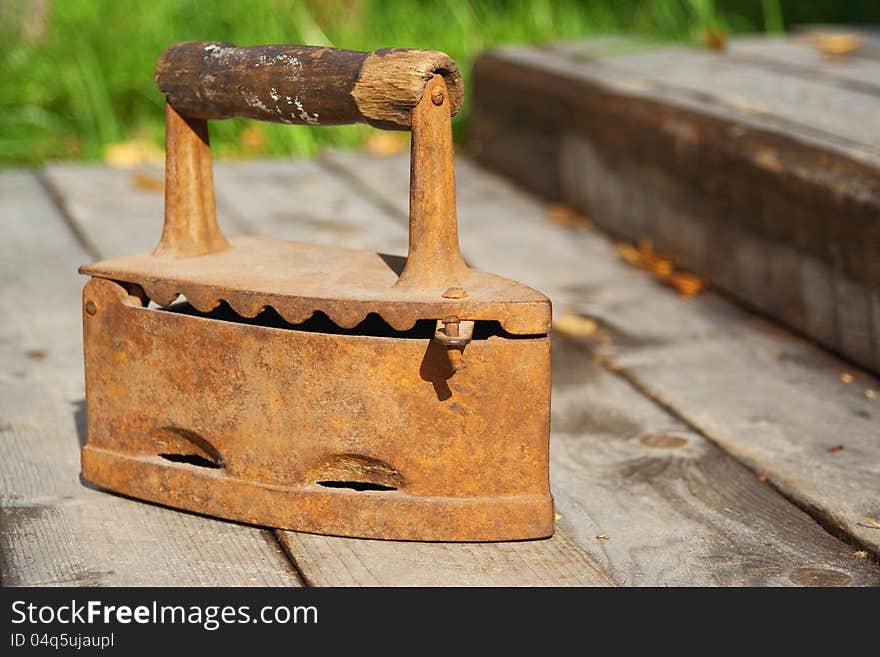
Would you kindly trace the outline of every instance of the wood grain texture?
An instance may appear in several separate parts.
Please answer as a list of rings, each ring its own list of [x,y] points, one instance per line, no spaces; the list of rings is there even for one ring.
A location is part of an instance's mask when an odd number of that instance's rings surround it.
[[[769,485],[758,480],[754,473],[622,380],[595,364],[596,346],[590,339],[574,338],[558,332],[554,337],[554,404],[552,449],[553,487],[561,526],[590,551],[602,566],[624,585],[795,586],[803,569],[815,569],[833,581],[849,585],[880,585],[880,568],[855,557],[855,550],[827,533],[807,515],[786,502]]]
[[[608,238],[594,231],[568,229],[548,222],[546,205],[463,159],[457,163],[460,228],[464,253],[475,266],[518,279],[552,295],[556,313],[582,312],[597,318],[599,329],[593,337],[572,339],[557,331],[554,336],[554,371],[551,478],[562,527],[622,584],[798,584],[804,567],[830,570],[829,580],[866,584],[877,583],[878,568],[853,556],[854,549],[836,539],[743,466],[709,441],[620,379],[592,362],[665,344],[671,337],[699,344],[719,334],[719,323],[740,339],[768,334],[804,357],[822,352],[759,322],[714,294],[698,299],[707,306],[695,310],[693,301],[681,300],[618,259]],[[324,156],[327,165],[404,219],[407,162],[403,157],[373,158],[361,154],[332,152]],[[730,398],[732,386],[700,388],[708,410],[726,404],[747,416],[750,407]],[[664,363],[669,379],[677,380],[681,388],[691,387],[701,372],[696,361],[686,372],[678,369],[674,361]],[[827,393],[815,384],[833,371],[807,373],[798,384],[819,400]],[[744,393],[753,390],[753,379],[741,373],[752,364],[747,358],[731,378]],[[705,371],[730,366],[729,359],[701,361]],[[845,414],[843,399],[828,404]],[[812,464],[803,463],[803,477],[810,477]],[[801,400],[797,413],[812,401]],[[734,435],[731,440],[747,440],[749,436]],[[785,415],[777,429],[785,430]],[[864,433],[861,442],[871,445]]]
[[[820,80],[782,74],[742,61],[734,61],[724,56],[688,48],[675,47],[623,55],[604,60],[603,64],[613,70],[625,71],[639,77],[646,86],[658,84],[701,94],[718,104],[744,114],[760,114],[850,141],[874,152],[880,152],[880,119],[876,110],[877,102],[875,95],[840,87],[834,88]]]
[[[880,69],[875,61],[861,56],[857,50],[852,56],[841,59],[833,59],[824,54],[807,40],[787,37],[776,37],[762,36],[731,39],[728,44],[727,54],[736,60],[751,63],[771,71],[776,70],[874,95],[880,95]]]
[[[405,49],[384,49],[369,53],[322,47],[283,45],[241,47],[219,42],[187,42],[174,45],[165,50],[156,63],[155,81],[170,103],[184,116],[201,119],[219,119],[239,117],[291,124],[330,125],[365,122],[380,128],[409,128],[411,111],[421,98],[427,83],[435,72],[443,75],[448,86],[453,115],[461,107],[463,84],[454,61],[441,52]]]
[[[457,115],[463,102],[464,86],[456,64],[449,56],[442,52],[401,49],[384,49],[369,54],[362,65],[359,77],[351,92],[360,113],[367,118],[369,123],[377,127],[409,126],[411,122],[411,112],[424,95],[426,87],[436,73],[444,78],[451,116]]]
[[[257,235],[258,223],[260,234],[284,239],[350,248],[363,248],[404,256],[407,251],[407,233],[397,222],[358,194],[352,194],[346,184],[311,161],[252,160],[245,162],[224,162],[216,165],[214,173],[219,221],[227,235]],[[149,253],[159,238],[162,228],[163,199],[162,190],[163,175],[161,169],[145,167],[133,170],[119,170],[98,165],[60,163],[47,166],[43,175],[59,197],[78,229],[95,253],[117,257],[131,253]]]
[[[33,174],[9,171],[0,175],[0,201],[4,218],[0,242],[1,300],[10,311],[0,330],[1,393],[0,400],[0,578],[4,585],[298,585],[297,578],[273,537],[258,529],[202,518],[128,500],[85,487],[79,480],[79,450],[84,430],[80,292],[83,280],[74,274],[78,265],[89,259]]]
[[[547,540],[498,543],[443,544],[439,543],[408,543],[388,541],[370,541],[285,532],[278,534],[295,559],[307,583],[316,586],[614,586],[613,582],[584,551],[561,530]]]

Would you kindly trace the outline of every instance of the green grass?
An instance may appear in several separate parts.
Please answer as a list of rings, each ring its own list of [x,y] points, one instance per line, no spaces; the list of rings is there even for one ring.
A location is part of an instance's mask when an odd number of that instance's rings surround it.
[[[225,40],[241,45],[268,43],[309,43],[364,50],[393,46],[444,50],[455,58],[467,80],[474,56],[496,44],[533,42],[620,31],[646,34],[658,39],[692,39],[701,29],[762,29],[763,25],[732,10],[719,11],[714,0],[326,0],[233,0],[226,2],[190,0],[54,0],[42,33],[22,29],[29,0],[18,0],[0,14],[0,37],[5,45],[0,54],[0,164],[32,164],[51,159],[100,159],[107,145],[141,136],[162,143],[163,98],[151,80],[155,59],[168,44],[184,40]],[[327,145],[353,146],[361,142],[371,129],[360,126],[313,128],[258,124],[257,153],[308,155]],[[221,157],[255,153],[241,140],[247,122],[235,120],[212,122],[212,140]],[[755,0],[751,3],[770,15],[775,29],[782,21],[778,0]],[[461,133],[467,114],[456,120],[457,135]]]

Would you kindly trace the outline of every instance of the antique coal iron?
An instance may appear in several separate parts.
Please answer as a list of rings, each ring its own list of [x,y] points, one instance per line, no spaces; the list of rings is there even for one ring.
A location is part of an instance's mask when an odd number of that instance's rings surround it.
[[[490,541],[547,537],[553,533],[554,517],[548,475],[550,404],[550,301],[542,294],[521,284],[470,268],[459,253],[450,118],[462,105],[462,82],[454,62],[441,52],[394,49],[366,53],[304,46],[237,47],[223,43],[191,42],[171,46],[159,59],[155,80],[166,97],[165,219],[161,239],[153,253],[120,257],[84,266],[83,307],[88,439],[82,450],[83,478],[112,491],[182,509],[261,525],[335,535],[405,540]],[[234,116],[295,124],[321,125],[364,122],[384,129],[412,129],[409,247],[408,258],[259,237],[224,237],[216,220],[207,120]]]

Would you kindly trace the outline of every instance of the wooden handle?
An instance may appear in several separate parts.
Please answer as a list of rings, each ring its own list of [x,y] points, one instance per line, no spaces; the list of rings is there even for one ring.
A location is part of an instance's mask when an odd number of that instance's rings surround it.
[[[170,103],[181,115],[198,119],[220,119],[238,117],[293,124],[326,125],[365,123],[384,129],[410,129],[411,114],[435,73],[444,76],[452,114],[457,113],[463,100],[463,84],[455,62],[443,52],[408,49],[384,49],[369,53],[321,47],[286,45],[242,47],[216,42],[186,42],[173,45],[164,51],[157,62],[155,81]]]

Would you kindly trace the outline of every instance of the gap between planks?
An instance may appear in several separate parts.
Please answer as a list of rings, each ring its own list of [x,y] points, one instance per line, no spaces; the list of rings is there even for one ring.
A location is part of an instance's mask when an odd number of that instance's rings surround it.
[[[873,562],[880,565],[880,556],[873,546],[846,531],[826,512],[822,508],[809,505],[771,479],[766,479],[765,483],[772,487],[776,492],[798,508],[812,517],[820,527],[836,538],[852,546],[856,549],[865,551]],[[600,358],[600,362],[604,362],[604,368],[615,374],[672,416],[709,441],[724,449],[724,445],[718,444],[712,437],[692,422],[676,408],[655,394],[630,372],[614,365],[613,359],[604,359]],[[765,476],[762,472],[752,469],[759,477]]]

